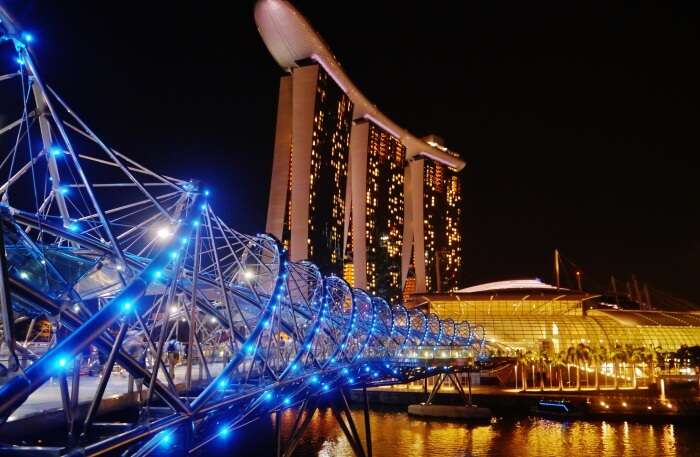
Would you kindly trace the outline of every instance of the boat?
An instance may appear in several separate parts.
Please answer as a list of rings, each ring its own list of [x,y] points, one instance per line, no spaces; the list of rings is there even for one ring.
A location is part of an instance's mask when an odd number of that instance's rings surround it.
[[[535,415],[553,419],[558,419],[579,418],[584,415],[584,411],[579,407],[567,400],[557,400],[543,399],[538,401],[537,405],[533,409],[532,411]]]

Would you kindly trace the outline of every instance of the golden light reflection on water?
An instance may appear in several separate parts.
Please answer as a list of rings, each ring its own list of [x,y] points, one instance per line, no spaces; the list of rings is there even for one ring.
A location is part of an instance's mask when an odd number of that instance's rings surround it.
[[[508,456],[539,457],[561,456],[572,457],[585,456],[624,457],[659,456],[678,457],[691,455],[700,448],[700,436],[696,437],[693,426],[653,425],[622,422],[597,422],[591,421],[561,422],[530,418],[518,420],[493,420],[490,424],[478,425],[438,421],[426,421],[413,418],[402,412],[375,412],[371,416],[373,449],[375,457],[418,456],[465,456],[504,457]],[[352,449],[337,426],[330,410],[324,409],[312,420],[304,443],[295,455],[306,457],[316,456],[329,457],[353,457]],[[354,411],[353,415],[360,435],[364,437],[362,412]]]

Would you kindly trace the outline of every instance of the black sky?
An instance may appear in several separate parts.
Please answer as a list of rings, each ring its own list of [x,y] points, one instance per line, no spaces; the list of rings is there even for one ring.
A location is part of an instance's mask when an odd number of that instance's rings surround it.
[[[469,162],[464,174],[464,284],[514,277],[540,277],[550,282],[552,249],[557,248],[581,267],[588,285],[603,284],[610,273],[626,279],[632,272],[655,287],[700,303],[697,281],[700,262],[699,180],[700,25],[697,2],[647,2],[634,6],[609,1],[525,2],[519,0],[455,2],[360,1],[344,2],[296,1],[297,5],[326,40],[354,82],[390,117],[416,134],[438,133]],[[282,74],[257,34],[249,1],[223,2],[98,2],[17,0],[6,3],[24,26],[37,34],[36,52],[43,75],[111,146],[167,174],[204,179],[213,189],[217,212],[243,232],[263,231],[270,174],[278,78]]]

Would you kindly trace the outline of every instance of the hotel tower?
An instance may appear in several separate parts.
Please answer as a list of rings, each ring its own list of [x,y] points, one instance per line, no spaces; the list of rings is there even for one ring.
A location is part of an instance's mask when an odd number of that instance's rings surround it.
[[[273,57],[286,73],[280,80],[272,175],[266,230],[280,239],[289,249],[292,260],[308,259],[318,265],[323,272],[341,275],[352,285],[364,288],[396,303],[406,289],[415,292],[450,291],[456,288],[461,265],[460,198],[459,172],[466,164],[436,136],[418,138],[394,123],[369,102],[347,76],[329,49],[303,16],[286,0],[259,0],[255,7],[255,18],[260,34]]]

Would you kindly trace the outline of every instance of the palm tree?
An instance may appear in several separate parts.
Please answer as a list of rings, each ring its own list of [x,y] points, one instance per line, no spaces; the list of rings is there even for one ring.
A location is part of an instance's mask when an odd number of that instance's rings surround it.
[[[540,377],[540,391],[544,391],[545,386],[544,375],[544,365],[548,362],[549,358],[549,354],[548,350],[544,349],[540,349],[538,356],[538,362],[539,360],[538,366]]]
[[[649,375],[649,381],[652,385],[656,383],[656,371],[655,373],[657,362],[657,351],[653,348],[645,347],[642,355],[645,363],[648,367]]]
[[[633,389],[638,389],[636,370],[637,364],[638,364],[644,361],[644,356],[645,348],[633,348],[630,357],[630,361],[632,368]]]
[[[526,367],[528,360],[528,356],[529,350],[525,353],[518,351],[517,354],[517,363],[521,368],[521,376],[522,390],[527,392],[527,374]]]
[[[615,387],[616,391],[619,387],[619,366],[622,361],[626,359],[626,353],[620,345],[616,344],[611,355],[613,362],[614,389]]]
[[[581,390],[580,377],[580,366],[582,362],[586,370],[586,384],[589,388],[588,373],[587,369],[590,358],[590,348],[586,345],[582,343],[579,343],[576,348],[577,372],[577,390]]]
[[[562,369],[565,365],[566,355],[567,357],[567,351],[561,351],[555,355],[555,364],[557,369],[558,375],[558,380],[559,390],[562,391],[563,389],[563,382]]]
[[[567,367],[567,385],[570,389],[571,385],[571,365],[576,362],[576,349],[572,346],[568,346],[566,353],[566,359],[565,359]]]
[[[528,350],[525,354],[525,357],[528,365],[531,369],[532,383],[533,388],[535,384],[535,355],[532,351]],[[526,374],[526,373],[522,374],[525,378]]]
[[[599,357],[601,361],[603,361],[604,364],[606,368],[605,371],[604,383],[604,387],[607,388],[608,386],[608,379],[609,375],[607,369],[608,364],[610,360],[610,352],[608,347],[606,346],[602,346],[601,344],[599,352]]]
[[[593,364],[594,372],[594,387],[596,391],[600,390],[599,381],[599,376],[598,374],[600,362],[601,350],[602,348],[599,346],[595,346],[590,349],[590,357]]]

